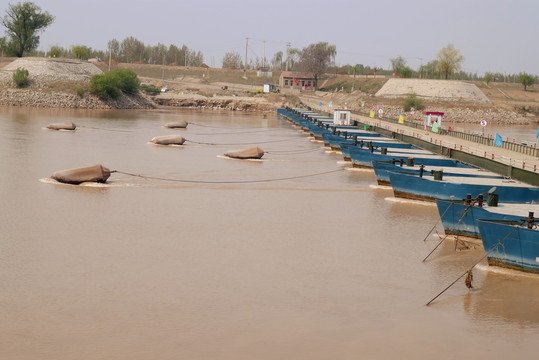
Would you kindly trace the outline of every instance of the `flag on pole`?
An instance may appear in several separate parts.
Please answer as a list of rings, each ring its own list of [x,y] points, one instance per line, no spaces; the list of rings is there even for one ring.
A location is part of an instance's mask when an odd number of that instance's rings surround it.
[[[495,146],[501,147],[503,143],[503,140],[501,136],[497,133],[496,132],[494,143]]]
[[[539,126],[537,130],[536,138],[539,138]]]
[[[400,124],[404,124],[404,117],[403,115],[399,115],[398,123]]]

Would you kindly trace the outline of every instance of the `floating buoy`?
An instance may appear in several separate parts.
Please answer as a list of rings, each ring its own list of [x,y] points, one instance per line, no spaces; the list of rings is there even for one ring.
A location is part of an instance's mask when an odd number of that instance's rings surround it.
[[[174,129],[182,128],[186,128],[188,126],[188,122],[183,120],[178,121],[165,124],[164,127]]]
[[[64,183],[77,185],[86,182],[95,182],[104,183],[110,177],[111,171],[107,168],[101,165],[95,165],[86,167],[63,170],[55,172],[51,177],[53,179],[59,182]]]
[[[166,136],[160,136],[152,138],[151,142],[155,144],[162,145],[182,145],[185,141],[185,140],[182,136],[178,135],[168,135]]]
[[[224,154],[226,156],[231,158],[240,159],[260,159],[264,155],[264,151],[258,147],[249,147],[251,148],[247,148],[235,150],[230,151]]]
[[[70,122],[65,122],[61,123],[52,123],[46,126],[47,129],[56,130],[74,130],[76,129],[76,125],[74,123]]]

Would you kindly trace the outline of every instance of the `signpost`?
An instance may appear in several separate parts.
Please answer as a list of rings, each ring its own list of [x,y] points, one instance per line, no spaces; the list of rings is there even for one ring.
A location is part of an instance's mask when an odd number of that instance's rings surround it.
[[[487,125],[488,125],[488,121],[484,119],[483,118],[480,122],[481,127],[482,125],[483,133],[483,138],[484,136],[484,130]]]

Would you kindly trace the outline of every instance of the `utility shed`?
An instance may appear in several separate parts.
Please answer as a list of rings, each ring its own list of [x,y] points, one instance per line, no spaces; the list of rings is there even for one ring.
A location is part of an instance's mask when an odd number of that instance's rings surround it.
[[[425,124],[428,128],[432,126],[434,122],[437,122],[438,126],[442,126],[442,118],[444,114],[443,112],[438,112],[426,111],[422,113],[425,115]]]
[[[274,91],[275,89],[275,85],[271,84],[264,84],[264,85],[263,89],[264,93],[269,93]]]
[[[339,125],[351,125],[351,112],[350,110],[340,109],[335,109],[334,114],[333,123]]]

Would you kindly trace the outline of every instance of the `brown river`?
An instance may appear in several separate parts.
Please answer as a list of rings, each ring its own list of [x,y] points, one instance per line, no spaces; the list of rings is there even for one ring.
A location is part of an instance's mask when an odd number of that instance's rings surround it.
[[[440,240],[437,234],[426,236],[439,219],[435,204],[394,200],[391,189],[377,186],[372,170],[351,170],[342,164],[342,156],[328,151],[273,114],[259,115],[241,113],[168,110],[91,112],[0,108],[0,360],[127,359],[480,359],[537,358],[539,351],[539,276],[492,268],[483,262],[474,269],[474,288],[469,290],[461,279],[429,306],[425,305],[485,254],[481,247],[455,252],[455,243],[449,240],[423,264],[422,260]],[[88,186],[62,185],[48,179],[55,171],[96,164],[144,178],[114,172],[107,184]],[[221,156],[225,151],[256,145],[267,151],[261,161],[232,160]],[[149,145],[151,137],[179,133],[189,141],[179,148]],[[78,126],[75,132],[60,132],[43,129],[48,123],[72,120]],[[191,124],[184,130],[165,129],[164,123],[185,119]]]

